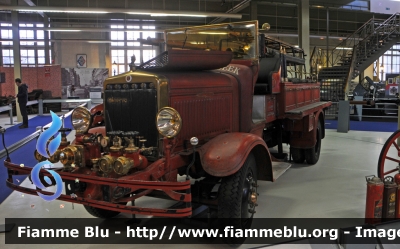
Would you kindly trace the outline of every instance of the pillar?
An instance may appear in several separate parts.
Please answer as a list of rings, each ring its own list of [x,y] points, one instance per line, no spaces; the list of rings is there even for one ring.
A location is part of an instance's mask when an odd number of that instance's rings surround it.
[[[12,28],[13,42],[14,67],[14,79],[17,78],[21,78],[22,82],[23,82],[21,75],[21,63],[20,48],[19,27],[18,12],[16,11],[11,11]],[[16,106],[17,120],[18,122],[22,122],[22,118],[19,107],[18,101],[16,101]],[[18,93],[18,88],[15,84],[15,93]],[[17,1],[13,0],[12,3],[13,5],[17,5]]]
[[[50,51],[49,40],[49,31],[48,31],[45,29],[49,27],[49,19],[45,13],[44,16],[44,41],[45,47],[44,51],[45,57],[45,65],[50,65],[51,63],[49,49]]]
[[[309,0],[298,0],[298,29],[299,45],[304,51],[305,55],[307,55],[305,58],[305,62],[307,73],[311,72],[310,71],[310,55],[311,57],[310,48],[310,40],[309,33],[310,35],[309,8]]]

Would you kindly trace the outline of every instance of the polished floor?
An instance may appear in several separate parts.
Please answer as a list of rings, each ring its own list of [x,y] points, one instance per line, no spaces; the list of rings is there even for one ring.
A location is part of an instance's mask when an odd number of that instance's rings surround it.
[[[338,133],[334,130],[326,130],[326,137],[322,143],[322,148],[319,162],[315,165],[295,164],[275,182],[259,182],[259,205],[257,209],[256,217],[309,218],[364,218],[366,185],[365,176],[376,174],[378,158],[384,143],[392,133],[384,132],[349,131],[348,133]],[[47,202],[38,197],[24,195],[14,191],[0,206],[0,224],[4,223],[5,217],[36,218],[69,217],[80,218],[90,216],[81,205],[73,205],[66,202],[64,208],[60,208],[61,201]],[[0,247],[8,249],[17,248],[27,248],[31,249],[40,248],[109,248],[109,245],[5,245],[5,236],[3,232],[0,236]],[[163,245],[163,248],[214,248],[231,248],[224,245]],[[301,249],[312,248],[339,248],[334,245],[282,245],[271,248],[297,248]],[[148,245],[118,245],[118,248],[150,248],[155,247]],[[143,198],[142,202],[153,202],[161,205],[159,200],[155,201],[150,198]],[[9,121],[2,117],[0,121],[1,126]],[[252,248],[257,245],[243,245],[239,248]],[[23,185],[30,186],[31,182],[25,181]]]

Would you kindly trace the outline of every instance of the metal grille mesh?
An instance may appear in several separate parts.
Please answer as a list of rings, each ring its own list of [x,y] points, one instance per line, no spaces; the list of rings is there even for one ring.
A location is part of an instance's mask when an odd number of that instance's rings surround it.
[[[165,67],[168,63],[168,52],[166,51],[164,52],[150,60],[146,62],[145,62],[138,67],[141,69],[149,69],[160,68]]]
[[[320,97],[322,102],[323,101],[332,101],[332,105],[325,111],[326,118],[329,119],[336,118],[338,111],[338,104],[339,100],[344,100],[345,94],[344,90],[345,86],[345,79],[343,78],[339,78],[337,79],[325,79],[321,80]]]
[[[155,123],[155,119],[157,112],[157,93],[155,89],[131,89],[127,90],[104,90],[105,97],[106,123],[106,131],[138,131],[140,135],[147,139],[146,146],[156,147],[158,143],[158,134]]]

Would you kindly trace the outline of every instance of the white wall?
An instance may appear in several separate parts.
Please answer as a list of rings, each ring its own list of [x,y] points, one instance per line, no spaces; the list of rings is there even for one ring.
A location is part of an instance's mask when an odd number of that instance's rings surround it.
[[[398,12],[400,12],[400,0],[370,0],[371,10],[371,12],[389,14],[394,14]]]
[[[106,58],[109,58],[108,52],[109,43],[88,43],[89,40],[94,40],[105,39],[105,34],[98,32],[58,32],[53,35],[52,33],[52,38],[64,40],[55,42],[53,51],[55,59],[55,64],[61,64],[61,68],[72,68],[77,67],[76,58],[77,54],[87,54],[87,68],[106,68],[108,64],[106,62]],[[76,40],[74,41],[68,41],[68,39],[72,40]],[[81,39],[83,41],[76,41]]]

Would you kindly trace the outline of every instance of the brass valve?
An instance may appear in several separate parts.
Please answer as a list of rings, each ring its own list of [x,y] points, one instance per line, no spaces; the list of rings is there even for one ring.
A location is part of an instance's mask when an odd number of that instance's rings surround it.
[[[60,159],[61,150],[57,150],[51,157],[50,155],[49,161],[52,163],[57,163]]]
[[[146,143],[147,139],[140,139],[141,140],[139,140],[141,144],[142,142],[142,144],[141,148],[144,149],[145,147],[145,141]]]
[[[61,136],[61,141],[60,145],[62,146],[66,146],[70,145],[70,142],[68,141],[66,136]]]
[[[105,173],[110,173],[113,169],[113,165],[115,160],[114,157],[113,157],[109,155],[105,155],[99,159],[98,163],[100,170],[104,172]]]
[[[125,149],[125,152],[128,153],[132,153],[137,152],[139,148],[135,146],[134,141],[134,139],[132,138],[125,138],[126,142],[127,140],[128,145]]]
[[[37,161],[40,162],[47,160],[46,159],[46,157],[44,157],[40,154],[39,154],[37,150],[34,151],[34,156]]]
[[[113,139],[113,146],[111,146],[110,151],[113,152],[117,152],[122,150],[123,148],[123,146],[121,144],[122,142],[120,137],[116,136]]]
[[[118,175],[123,175],[128,173],[130,169],[134,167],[134,162],[132,159],[124,157],[118,157],[118,158],[114,163],[114,169],[115,173],[120,174]]]
[[[80,166],[85,166],[80,164],[84,163],[83,162],[82,157],[83,159],[83,155],[82,150],[83,150],[82,146],[74,145],[70,145],[62,150],[59,155],[59,159],[62,164],[64,164],[64,166],[71,166],[71,164],[74,164]]]

